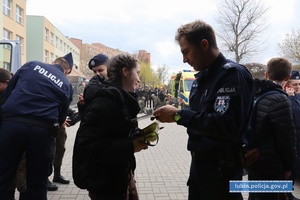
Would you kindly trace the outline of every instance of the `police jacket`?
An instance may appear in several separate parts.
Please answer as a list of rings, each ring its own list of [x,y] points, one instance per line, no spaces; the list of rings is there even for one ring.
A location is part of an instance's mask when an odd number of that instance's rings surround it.
[[[139,111],[139,107],[136,98],[119,87],[107,82],[101,82],[100,76],[95,76],[86,87],[84,93],[84,98],[86,106],[81,113],[81,122],[76,137],[73,152],[73,176],[74,182],[79,188],[86,189],[95,194],[100,194],[104,196],[107,194],[114,194],[113,199],[125,199],[129,180],[129,173],[133,172],[135,168],[134,148],[132,138],[129,136],[136,127],[130,120],[135,118]]]
[[[181,110],[181,118],[177,123],[185,126],[189,135],[188,144],[188,150],[192,151],[201,152],[222,151],[226,148],[230,148],[241,143],[242,135],[245,131],[254,96],[254,91],[253,80],[251,75],[247,68],[243,66],[228,60],[220,53],[216,60],[207,68],[199,72],[195,75],[196,79],[193,83],[191,90],[189,99],[190,109],[185,109]]]
[[[300,130],[300,94],[296,94],[293,96],[289,96],[290,101],[291,101],[293,117],[294,122],[296,130]]]
[[[51,122],[58,122],[61,124],[65,121],[69,105],[72,99],[73,89],[71,84],[66,77],[61,66],[56,64],[52,65],[37,61],[33,61],[25,64],[18,70],[9,82],[8,86],[5,91],[6,101],[2,107],[2,114],[4,115],[21,116],[29,118],[40,119],[47,120]]]
[[[101,87],[102,87],[102,83],[105,81],[105,77],[101,75],[96,75],[92,77],[90,81],[91,81],[91,84],[85,86],[90,88],[92,87],[97,89],[93,90],[89,89],[83,91],[83,94],[84,96],[87,95],[87,99],[84,99],[85,103],[83,105],[78,102],[77,105],[79,114],[82,115],[85,111],[85,110],[94,98],[95,97],[98,90],[99,90],[98,86]],[[86,94],[86,91],[88,91],[88,94]]]
[[[296,155],[295,146],[295,132],[290,101],[286,93],[283,91],[281,86],[271,81],[255,79],[256,95],[259,95],[270,90],[276,90],[280,92],[263,97],[257,104],[255,119],[255,127],[254,142],[260,154],[259,160],[251,166],[249,168],[249,173],[259,174],[264,176],[268,174],[273,174],[282,176],[282,177],[277,177],[273,176],[272,178],[283,178],[283,173],[285,171],[290,171],[293,167]]]

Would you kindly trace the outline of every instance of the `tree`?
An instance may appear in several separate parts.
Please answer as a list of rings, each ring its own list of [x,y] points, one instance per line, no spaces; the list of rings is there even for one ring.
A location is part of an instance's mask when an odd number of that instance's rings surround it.
[[[158,67],[157,71],[156,73],[160,82],[160,83],[165,84],[165,83],[169,77],[168,68],[164,65],[165,66]]]
[[[247,67],[254,78],[264,79],[265,77],[266,66],[262,64],[258,63],[248,63],[244,65]]]
[[[159,81],[157,77],[152,68],[151,68],[149,63],[141,62],[140,67],[140,78],[141,84],[150,86],[158,85],[159,83]]]
[[[300,71],[300,65],[294,65],[293,68],[293,70],[297,70]]]
[[[268,9],[264,7],[260,0],[225,0],[220,4],[218,6],[218,11],[219,13],[215,21],[220,25],[217,35],[222,40],[221,45],[223,45],[228,52],[234,54],[235,61],[238,63],[243,59],[245,59],[256,53],[257,53],[265,49],[263,45],[265,41],[261,41],[261,34],[267,27],[267,16],[266,16]]]
[[[300,30],[296,31],[292,30],[292,32],[291,33],[287,33],[281,43],[278,44],[278,47],[281,55],[291,60],[292,62],[300,64]]]

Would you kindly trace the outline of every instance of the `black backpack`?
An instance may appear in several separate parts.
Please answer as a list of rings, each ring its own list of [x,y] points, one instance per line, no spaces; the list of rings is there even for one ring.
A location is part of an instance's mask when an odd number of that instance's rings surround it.
[[[269,90],[255,97],[253,102],[252,109],[249,120],[246,133],[246,137],[244,143],[246,149],[251,149],[251,147],[253,147],[254,138],[255,130],[255,118],[256,114],[257,104],[260,100],[266,96],[274,94],[278,94],[283,93],[283,92],[276,90]]]

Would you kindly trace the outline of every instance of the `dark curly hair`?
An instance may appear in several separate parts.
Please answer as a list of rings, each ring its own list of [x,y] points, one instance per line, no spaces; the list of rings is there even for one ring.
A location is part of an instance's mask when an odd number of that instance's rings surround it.
[[[5,83],[7,81],[11,79],[12,75],[9,71],[3,68],[0,68],[0,81],[1,83]]]
[[[122,68],[126,67],[129,71],[130,71],[137,66],[138,63],[139,65],[139,61],[131,55],[127,54],[119,54],[109,59],[109,60],[107,64],[107,70],[108,82],[114,83],[120,86],[122,86]]]

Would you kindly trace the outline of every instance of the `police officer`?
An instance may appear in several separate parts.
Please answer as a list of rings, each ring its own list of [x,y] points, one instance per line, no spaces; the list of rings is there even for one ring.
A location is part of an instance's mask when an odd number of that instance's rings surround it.
[[[58,133],[55,139],[54,140],[53,150],[54,150],[53,154],[54,156],[53,160],[54,174],[53,179],[52,183],[48,178],[47,183],[47,190],[50,191],[54,191],[58,190],[58,186],[55,184],[53,182],[56,182],[63,184],[69,184],[70,182],[71,181],[61,175],[61,170],[62,162],[66,148],[65,149],[65,144],[67,137],[67,135],[65,127],[69,127],[74,125],[81,120],[78,112],[69,108],[67,114],[67,118],[65,122],[62,126],[60,126]],[[26,189],[26,165],[25,161],[26,159],[25,154],[24,154],[19,165],[18,171],[16,176],[15,183],[12,187],[11,194],[12,198],[10,199],[14,199],[15,187],[17,187],[18,191],[23,193]]]
[[[89,62],[88,64],[89,68],[93,71],[95,75],[101,75],[106,77],[107,79],[107,68],[106,64],[107,64],[109,57],[104,54],[100,54],[102,53],[95,55]]]
[[[100,54],[95,55],[89,62],[88,64],[89,68],[93,71],[95,76],[94,75],[93,79],[99,79],[97,80],[103,79],[107,79],[107,65],[109,58],[109,57],[104,54],[100,53]],[[79,100],[77,104],[79,112],[84,109],[85,109],[84,101],[83,97],[83,93],[79,94]]]
[[[0,129],[0,200],[6,200],[8,197],[8,187],[16,172],[20,160],[24,151],[26,155],[26,165],[27,187],[26,191],[20,194],[20,199],[37,200],[43,200],[47,199],[47,178],[51,173],[51,168],[53,137],[57,134],[58,128],[57,124],[63,124],[66,118],[68,108],[72,99],[73,87],[66,77],[72,71],[73,61],[72,54],[70,53],[62,57],[57,58],[53,64],[48,64],[37,61],[32,61],[25,64],[19,69],[10,81],[5,94],[7,99],[2,108],[2,119]]]
[[[181,110],[171,105],[167,105],[157,109],[153,114],[162,122],[175,122],[186,127],[189,136],[188,141],[188,150],[191,151],[192,159],[188,183],[189,189],[189,200],[242,200],[242,195],[239,193],[229,193],[229,180],[242,180],[242,174],[243,170],[241,158],[242,134],[246,129],[248,117],[250,112],[254,96],[254,91],[253,80],[250,73],[245,67],[227,59],[219,52],[214,31],[210,25],[202,21],[198,20],[181,26],[177,31],[176,40],[179,44],[183,57],[183,62],[190,64],[197,72],[195,81],[192,86],[189,99],[190,107]]]
[[[290,178],[293,182],[294,185],[297,180],[298,183],[300,176],[300,116],[300,72],[296,70],[292,70],[290,78],[287,82],[284,88],[288,95],[291,102],[292,107],[292,111],[295,128],[296,134],[296,149],[297,155],[295,165],[291,172],[291,176]],[[289,200],[299,200],[299,198],[297,198],[291,193],[287,193]]]

